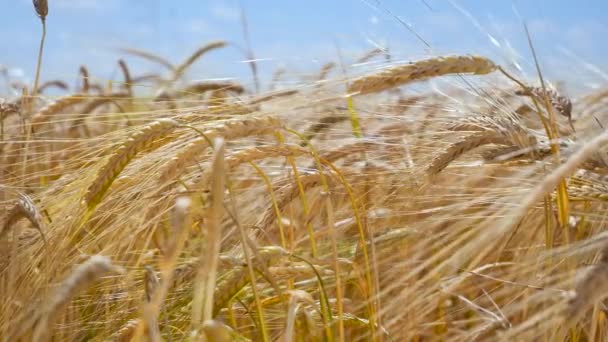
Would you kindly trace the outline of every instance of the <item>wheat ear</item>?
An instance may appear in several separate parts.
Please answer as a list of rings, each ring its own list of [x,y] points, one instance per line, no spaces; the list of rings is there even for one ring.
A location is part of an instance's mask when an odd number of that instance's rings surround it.
[[[291,202],[300,195],[300,191],[304,192],[321,185],[321,177],[319,173],[312,174],[299,176],[299,180],[303,189],[300,190],[299,186],[295,184],[291,184],[280,190],[277,194],[277,209],[272,203],[268,206],[257,225],[257,226],[264,231],[268,228],[277,217],[277,210],[280,212]]]
[[[79,74],[81,77],[81,83],[82,81],[81,88],[83,93],[88,93],[90,89],[89,72],[86,66],[82,64],[79,68]]]
[[[180,78],[183,74],[185,70],[189,67],[197,60],[205,54],[210,51],[217,49],[222,48],[226,46],[226,41],[214,41],[203,46],[198,49],[181,64],[175,68],[173,79],[176,80]]]
[[[290,90],[284,90],[271,93],[261,96],[253,98],[249,103],[250,105],[254,105],[269,101],[278,98],[286,97],[294,95],[298,93],[299,93],[299,91],[294,89]]]
[[[608,248],[604,247],[600,261],[596,264],[590,267],[576,284],[573,295],[569,300],[565,319],[571,324],[577,322],[582,314],[589,308],[589,306],[608,296]]]
[[[230,301],[238,293],[251,281],[251,277],[248,271],[248,265],[246,264],[235,265],[227,272],[221,275],[218,280],[214,296],[215,299],[214,303],[213,316],[215,317]],[[252,257],[252,265],[254,269],[262,269],[270,263],[277,260],[280,257],[286,255],[286,251],[280,247],[270,246],[258,248],[256,256]]]
[[[119,50],[125,53],[145,59],[156,63],[163,66],[171,71],[175,70],[173,64],[164,58],[155,54],[142,50],[134,48],[121,48]]]
[[[68,84],[66,82],[59,80],[50,80],[52,81],[47,81],[41,84],[38,89],[38,93],[41,94],[47,89],[50,88],[54,88],[52,87],[58,88],[62,90],[68,90],[69,88]]]
[[[91,257],[84,263],[78,266],[56,289],[43,305],[41,310],[37,309],[34,316],[28,319],[18,327],[16,335],[12,340],[16,340],[31,331],[33,331],[33,336],[32,340],[36,341],[45,340],[49,335],[49,330],[55,318],[59,315],[61,310],[82,290],[90,286],[98,279],[106,274],[111,272],[120,274],[124,273],[124,269],[112,264],[109,258],[100,255],[96,255]]]
[[[312,140],[315,136],[324,131],[330,128],[332,125],[348,120],[350,117],[339,111],[337,111],[329,115],[321,118],[315,123],[310,126],[306,130],[306,138],[308,141]],[[306,144],[304,141],[302,145]]]
[[[176,121],[169,119],[160,119],[142,128],[130,136],[114,153],[101,169],[98,173],[96,178],[88,188],[83,200],[90,209],[99,203],[115,179],[126,166],[135,156],[140,151],[152,145],[155,140],[168,134],[179,125]]]
[[[321,155],[320,159],[326,162],[334,163],[336,161],[356,153],[364,152],[368,150],[376,144],[376,143],[368,141],[361,141],[343,145],[337,148],[329,151]]]
[[[486,74],[496,70],[497,66],[490,60],[484,57],[476,56],[447,56],[445,57],[437,57],[419,61],[408,64],[393,66],[374,74],[363,76],[354,80],[347,89],[348,94],[366,94],[379,92],[393,88],[413,82],[449,74],[473,74],[477,75]]]
[[[328,62],[321,67],[318,78],[317,79],[318,81],[322,81],[326,79],[330,72],[336,67],[336,63],[332,62]]]
[[[277,118],[270,116],[264,117],[251,117],[243,119],[226,121],[214,127],[210,127],[203,132],[205,137],[199,137],[190,142],[187,146],[168,162],[166,167],[161,172],[159,178],[159,183],[163,184],[174,179],[182,174],[188,166],[192,165],[196,161],[196,157],[208,147],[208,139],[213,139],[217,137],[222,137],[226,140],[228,140],[240,137],[251,136],[265,134],[272,132],[278,129],[282,126],[282,122]]]
[[[127,95],[123,93],[115,93],[107,95],[97,96],[93,99],[84,105],[81,110],[79,110],[80,113],[71,125],[70,130],[76,130],[79,126],[84,125],[87,115],[91,113],[96,109],[101,106],[108,103],[114,103],[119,109],[119,110],[123,111],[115,100],[126,98]]]
[[[0,141],[4,141],[4,121],[8,116],[12,114],[16,114],[20,113],[20,106],[14,103],[8,103],[4,101],[4,100],[0,98]],[[2,148],[3,146],[4,145],[0,146],[0,152],[2,152]]]
[[[225,161],[228,169],[235,169],[240,165],[258,160],[275,157],[298,156],[309,153],[309,150],[295,146],[281,145],[283,146],[267,145],[265,146],[255,147],[236,152],[228,156]],[[200,177],[194,183],[192,187],[194,189],[201,189],[205,188],[208,182],[211,171],[209,170],[204,170]]]
[[[2,239],[8,232],[13,224],[23,217],[27,218],[30,222],[39,232],[44,242],[46,243],[46,238],[44,234],[45,226],[42,216],[34,203],[30,197],[23,193],[19,193],[19,198],[17,202],[6,218],[4,225],[0,233],[0,239]]]
[[[124,79],[124,83],[123,85],[129,97],[132,98],[133,96],[132,86],[133,82],[132,80],[130,71],[125,61],[119,58],[118,63],[118,64],[123,74]]]
[[[445,151],[434,159],[428,167],[426,171],[428,175],[435,175],[444,169],[454,160],[465,153],[473,149],[484,145],[491,144],[510,145],[510,140],[494,131],[483,131],[471,134],[464,137],[459,141],[448,146]]]
[[[530,87],[525,90],[520,90],[516,91],[516,95],[527,96],[533,96],[542,103],[543,103],[546,97],[549,101],[549,102],[561,115],[571,119],[572,111],[572,102],[568,97],[561,95],[556,91],[552,89],[544,89],[541,87]]]
[[[149,310],[149,303],[151,303],[154,295],[157,290],[160,286],[160,280],[157,274],[151,266],[145,266],[145,275],[144,279],[145,283],[145,294],[146,306],[144,306],[144,317],[146,324],[148,335],[149,340],[153,342],[157,342],[161,341],[160,335],[160,329],[159,329],[155,310]]]
[[[368,62],[371,59],[377,56],[388,53],[385,49],[379,48],[375,48],[371,50],[362,55],[362,56],[355,61],[359,64]]]
[[[235,332],[228,325],[224,324],[219,321],[215,320],[208,320],[203,323],[202,329],[208,341],[219,342],[228,342],[235,341]]]
[[[46,123],[52,115],[59,113],[63,110],[71,106],[81,103],[85,101],[89,98],[87,94],[73,94],[62,97],[42,108],[36,113],[32,116],[31,121],[32,130],[33,129]]]
[[[198,82],[194,82],[179,90],[176,93],[185,95],[194,94],[201,94],[208,91],[218,90],[222,90],[240,94],[244,92],[243,86],[237,83],[231,82],[207,81],[200,81]]]

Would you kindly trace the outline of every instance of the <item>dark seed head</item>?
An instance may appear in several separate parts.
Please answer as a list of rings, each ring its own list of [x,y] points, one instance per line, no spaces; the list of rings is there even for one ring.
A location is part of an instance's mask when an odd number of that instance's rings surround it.
[[[37,14],[42,20],[46,20],[45,19],[48,14],[48,1],[46,0],[33,0],[33,4]]]

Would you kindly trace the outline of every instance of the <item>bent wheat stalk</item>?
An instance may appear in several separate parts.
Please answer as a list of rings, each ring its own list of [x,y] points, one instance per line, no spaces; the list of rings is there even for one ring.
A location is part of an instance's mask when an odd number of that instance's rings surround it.
[[[347,93],[354,95],[360,95],[379,92],[401,86],[411,82],[418,81],[449,74],[473,74],[478,75],[487,74],[497,69],[497,66],[490,60],[484,57],[476,56],[449,56],[445,57],[437,57],[419,61],[403,65],[397,65],[386,69],[374,74],[363,76],[354,80],[347,89]]]

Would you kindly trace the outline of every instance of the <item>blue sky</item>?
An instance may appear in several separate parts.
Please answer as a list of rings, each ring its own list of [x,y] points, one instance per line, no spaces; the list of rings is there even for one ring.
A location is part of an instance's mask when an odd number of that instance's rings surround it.
[[[240,21],[240,4],[246,10],[252,46],[262,74],[268,75],[279,66],[285,68],[294,75],[311,71],[330,60],[337,60],[337,45],[346,61],[351,61],[376,45],[389,48],[396,61],[417,59],[430,54],[447,53],[476,53],[490,56],[502,63],[514,58],[528,71],[532,71],[532,61],[521,22],[522,18],[527,21],[547,73],[552,77],[578,83],[585,87],[596,87],[608,84],[608,47],[605,43],[608,32],[608,0],[452,0],[307,0],[303,1],[235,0],[49,0],[50,12],[47,22],[48,31],[42,74],[43,79],[75,79],[79,64],[86,64],[94,76],[104,79],[117,77],[116,59],[126,57],[116,50],[120,47],[134,47],[153,51],[175,62],[181,61],[199,46],[211,40],[223,39],[243,46],[243,36]],[[13,3],[4,7],[0,28],[0,39],[3,45],[0,64],[9,68],[14,76],[32,80],[41,27],[29,0],[2,0]],[[248,69],[241,52],[235,47],[209,53],[191,70],[190,77],[196,79],[226,77],[247,77]],[[155,65],[129,57],[127,61],[135,74],[159,70]],[[398,21],[395,15],[407,23],[430,47],[425,44]]]

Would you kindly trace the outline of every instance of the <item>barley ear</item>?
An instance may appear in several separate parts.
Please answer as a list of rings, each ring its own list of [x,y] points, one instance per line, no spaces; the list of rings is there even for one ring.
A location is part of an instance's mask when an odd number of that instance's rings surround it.
[[[487,74],[497,69],[497,67],[492,61],[484,57],[478,56],[448,56],[444,57],[437,57],[419,61],[408,64],[394,66],[373,74],[360,77],[354,80],[347,89],[348,93],[354,95],[360,95],[379,92],[390,89],[416,81],[420,81],[435,77],[451,74],[471,74],[478,75]]]
[[[113,182],[127,165],[136,155],[140,151],[152,145],[154,141],[168,134],[179,125],[176,121],[169,119],[161,119],[141,128],[138,132],[131,135],[116,151],[105,164],[98,173],[96,178],[88,188],[84,197],[84,201],[90,209],[94,208],[101,200]]]

